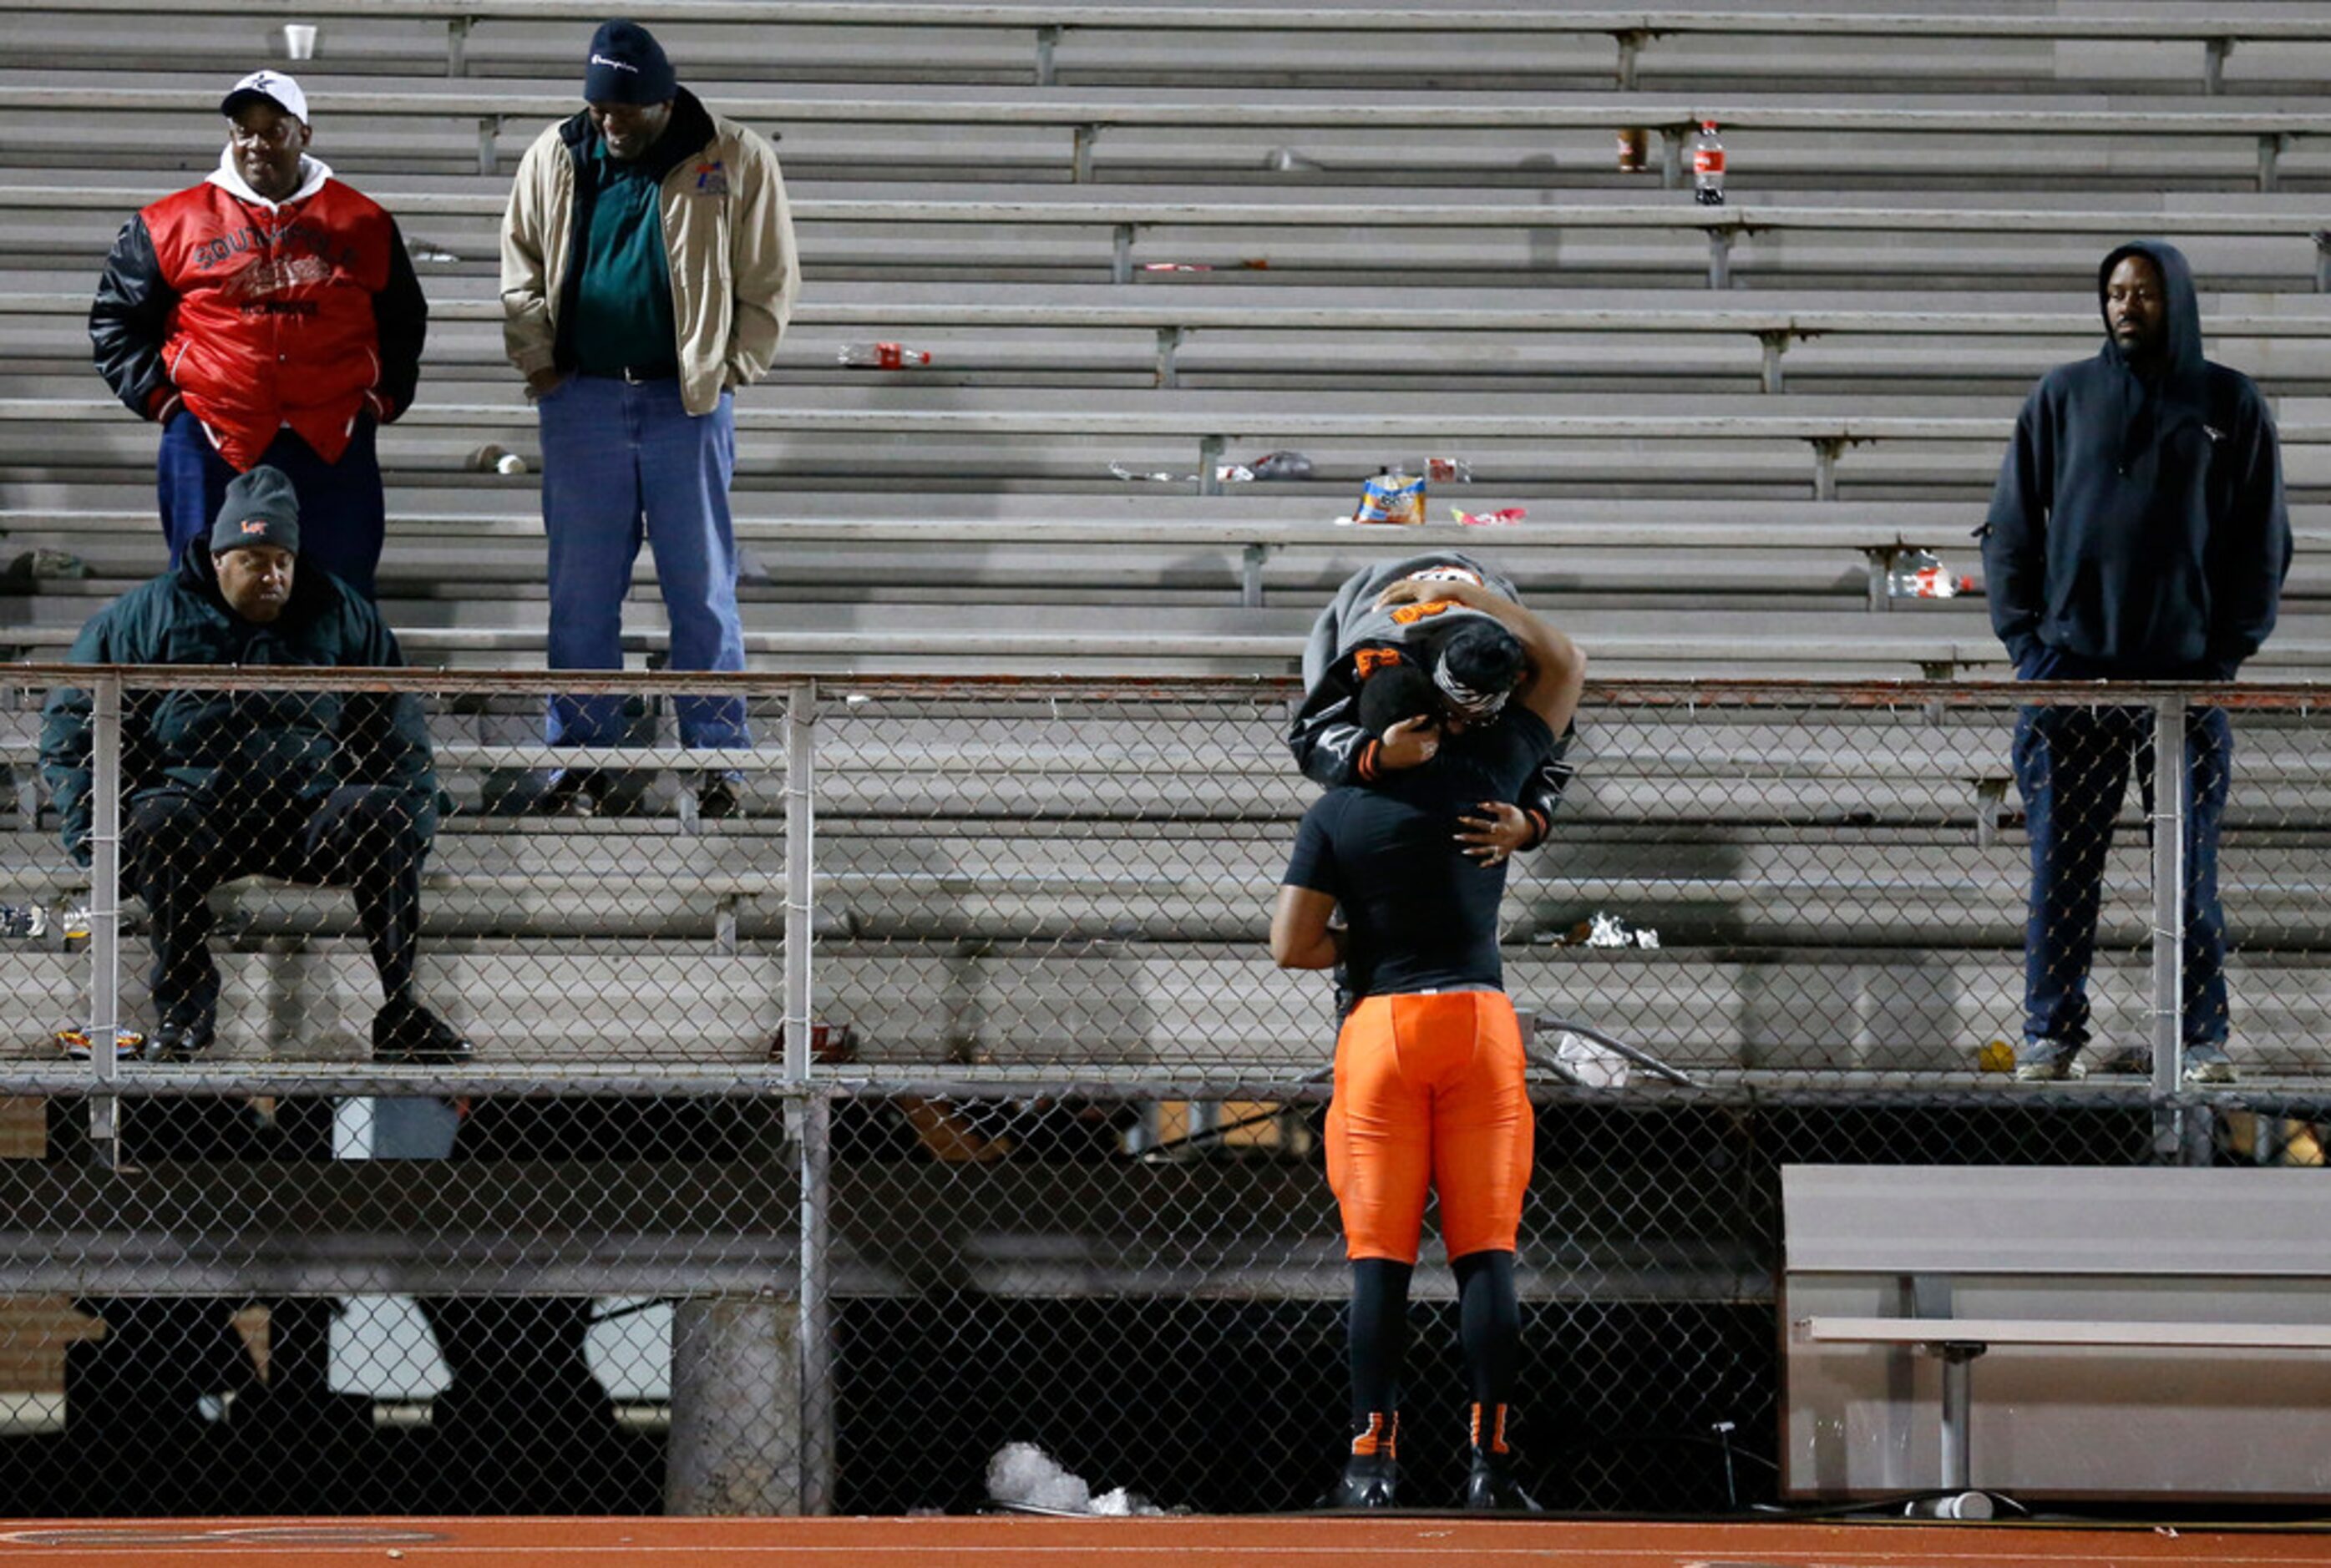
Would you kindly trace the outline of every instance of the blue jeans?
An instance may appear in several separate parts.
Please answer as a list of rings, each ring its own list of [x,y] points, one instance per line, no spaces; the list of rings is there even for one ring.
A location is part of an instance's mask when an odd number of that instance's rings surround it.
[[[714,412],[699,416],[686,413],[676,378],[633,384],[619,378],[574,375],[538,402],[543,462],[542,504],[548,545],[549,667],[566,670],[621,670],[621,613],[642,537],[652,546],[671,632],[669,669],[735,672],[744,668],[742,632],[736,594],[738,565],[728,498],[736,457],[732,398],[725,392]],[[626,732],[623,698],[558,696],[549,701],[545,736],[553,745],[622,745]],[[750,746],[742,698],[680,698],[675,705],[681,742],[690,746]]]
[[[2032,876],[2026,931],[2026,1039],[2050,1039],[2078,1048],[2088,1039],[2087,984],[2113,825],[2133,767],[2149,809],[2156,782],[2154,712],[2145,707],[2050,707],[2024,708],[2014,736],[2013,767],[2026,809]],[[2184,1041],[2190,1046],[2223,1046],[2231,1029],[2223,962],[2225,934],[2218,885],[2218,840],[2229,788],[2232,741],[2229,721],[2222,709],[2193,707],[2187,714],[2184,748],[2192,783],[2184,814]]]
[[[281,469],[292,484],[300,504],[300,567],[326,569],[369,601],[376,597],[376,574],[385,537],[385,498],[376,452],[375,418],[368,413],[360,415],[348,446],[337,464],[325,462],[300,434],[281,429],[262,456],[262,463]],[[191,542],[207,539],[236,470],[214,450],[198,420],[183,411],[172,417],[163,432],[157,462],[157,501],[174,570]]]

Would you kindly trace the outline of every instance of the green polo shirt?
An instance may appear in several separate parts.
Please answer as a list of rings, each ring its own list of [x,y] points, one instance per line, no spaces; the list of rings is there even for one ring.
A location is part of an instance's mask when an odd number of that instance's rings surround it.
[[[614,375],[625,370],[663,370],[677,366],[676,334],[670,275],[659,205],[661,182],[644,172],[640,162],[610,158],[603,140],[594,137],[576,175],[594,193],[584,245],[571,340],[579,369],[586,374]]]

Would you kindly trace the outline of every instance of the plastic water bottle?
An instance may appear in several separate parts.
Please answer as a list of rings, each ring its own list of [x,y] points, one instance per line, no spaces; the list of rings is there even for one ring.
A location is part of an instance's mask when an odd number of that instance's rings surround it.
[[[1704,205],[1717,205],[1725,204],[1724,187],[1726,163],[1725,152],[1716,121],[1701,121],[1693,143],[1692,155],[1696,203]]]
[[[928,351],[907,347],[897,342],[846,343],[839,352],[838,362],[847,367],[890,370],[930,365],[932,357]]]

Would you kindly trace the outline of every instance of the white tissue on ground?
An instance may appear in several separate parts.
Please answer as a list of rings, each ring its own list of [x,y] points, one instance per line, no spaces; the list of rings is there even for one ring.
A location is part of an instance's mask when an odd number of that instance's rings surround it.
[[[995,1503],[1066,1512],[1122,1516],[1162,1512],[1146,1499],[1120,1487],[1096,1497],[1086,1481],[1064,1468],[1035,1444],[1014,1441],[999,1449],[989,1461],[986,1475],[987,1490]]]

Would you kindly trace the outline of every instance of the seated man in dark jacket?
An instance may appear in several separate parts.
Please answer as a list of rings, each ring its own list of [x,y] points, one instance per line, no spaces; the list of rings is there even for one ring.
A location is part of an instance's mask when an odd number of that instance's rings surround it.
[[[386,1001],[373,1021],[373,1055],[384,1060],[454,1061],[468,1055],[469,1043],[413,997],[421,868],[434,832],[436,784],[418,703],[410,694],[173,690],[135,693],[123,706],[123,880],[151,913],[154,962],[149,977],[159,1022],[150,1052],[162,1060],[186,1060],[212,1044],[220,980],[208,949],[210,891],[229,879],[257,871],[304,883],[350,887]],[[263,464],[233,480],[205,550],[191,550],[177,568],[137,588],[89,621],[68,657],[74,663],[389,667],[404,662],[395,639],[371,604],[324,570],[300,568],[298,501],[286,476]],[[88,865],[92,812],[90,698],[63,687],[47,703],[41,754],[71,854]]]

